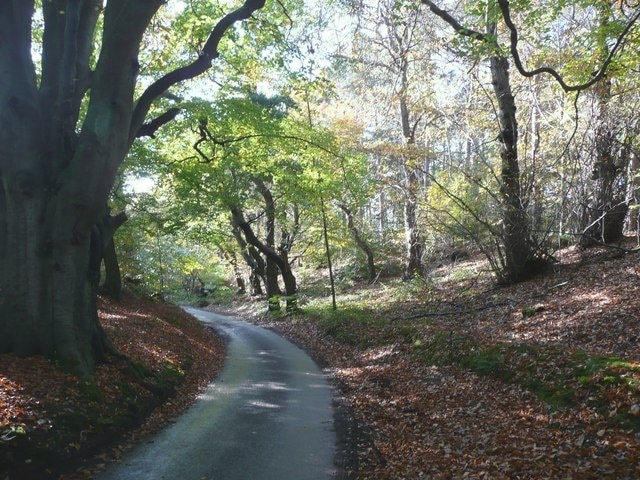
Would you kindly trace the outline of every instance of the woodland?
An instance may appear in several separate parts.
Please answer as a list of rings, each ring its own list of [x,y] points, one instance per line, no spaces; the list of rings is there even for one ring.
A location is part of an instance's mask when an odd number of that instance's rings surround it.
[[[227,312],[279,331],[312,353],[331,376],[346,418],[346,478],[640,478],[640,350],[638,345],[639,155],[640,6],[625,1],[467,0],[338,0],[326,2],[247,0],[243,3],[196,0],[12,0],[0,3],[0,479],[27,471],[35,478],[89,478],[103,463],[117,459],[128,443],[155,429],[183,408],[223,365],[224,343],[172,305],[187,304]]]

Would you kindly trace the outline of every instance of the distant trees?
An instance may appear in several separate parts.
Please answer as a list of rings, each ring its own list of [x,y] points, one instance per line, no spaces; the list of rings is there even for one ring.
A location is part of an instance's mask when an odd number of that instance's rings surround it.
[[[404,275],[406,279],[424,275],[425,271],[423,263],[425,251],[423,236],[424,225],[420,225],[419,209],[425,171],[425,127],[433,118],[434,112],[429,110],[430,52],[422,47],[428,40],[430,27],[414,4],[381,0],[373,3],[364,3],[358,7],[359,24],[355,31],[351,52],[341,58],[349,63],[359,78],[350,84],[353,88],[357,84],[363,95],[376,102],[372,112],[379,127],[373,138],[368,139],[369,147],[380,163],[388,165],[388,177],[399,190],[403,208],[405,262]],[[387,214],[384,204],[379,204],[379,214],[381,218]],[[380,202],[384,201],[385,194],[380,191]]]
[[[438,249],[443,231],[454,241],[471,240],[486,254],[500,282],[522,281],[549,258],[552,236],[560,244],[581,239],[581,245],[612,241],[621,234],[628,201],[634,195],[629,186],[629,162],[634,156],[637,122],[628,122],[623,103],[637,105],[637,86],[628,77],[635,78],[636,26],[640,9],[608,2],[542,2],[512,5],[508,1],[466,2],[464,6],[424,0],[419,2],[447,23],[457,34],[452,41],[440,27],[424,21],[431,15],[409,2],[347,2],[358,17],[354,24],[355,42],[357,54],[349,56],[343,47],[335,57],[339,66],[349,72],[341,86],[345,104],[357,105],[365,130],[362,149],[369,157],[371,172],[380,172],[378,190],[365,209],[375,215],[368,218],[373,232],[389,222],[390,205],[412,198],[410,185],[417,185],[417,229],[423,250],[422,259]],[[414,164],[418,182],[393,183],[399,179],[416,180],[403,164],[392,161],[399,150],[380,146],[393,130],[392,97],[397,102],[404,138],[415,142],[418,162]],[[410,28],[420,18],[419,34]],[[488,132],[497,124],[499,133],[494,137]],[[449,45],[441,49],[443,37]]]
[[[364,186],[358,159],[342,149],[334,136],[324,127],[308,127],[305,112],[299,110],[289,97],[250,95],[244,97],[222,98],[213,101],[195,100],[186,107],[184,116],[158,153],[166,166],[158,172],[161,184],[166,186],[165,192],[173,198],[169,216],[178,219],[176,229],[199,232],[198,243],[206,243],[209,235],[211,248],[218,242],[220,233],[234,239],[234,250],[250,272],[250,284],[254,293],[266,292],[270,309],[277,310],[283,298],[289,310],[296,308],[298,285],[293,265],[300,253],[310,250],[322,251],[322,233],[323,203],[344,202],[351,183],[361,185],[352,189],[349,198],[353,199],[353,193]],[[329,213],[334,216],[338,213],[332,209]],[[231,252],[227,243],[224,252]]]
[[[185,205],[208,205],[198,215],[219,219],[220,211],[228,212],[218,231],[230,230],[234,242],[226,247],[228,261],[244,260],[254,293],[265,289],[269,298],[295,298],[282,275],[292,275],[299,289],[295,266],[310,258],[319,263],[321,205],[328,206],[329,224],[339,271],[348,261],[371,281],[400,258],[406,280],[425,273],[428,261],[473,242],[485,255],[500,282],[522,281],[537,270],[554,247],[582,239],[582,245],[613,240],[633,193],[627,165],[634,155],[636,126],[629,114],[638,103],[633,70],[622,65],[633,65],[633,28],[638,12],[605,5],[544,2],[513,6],[503,0],[467,3],[463,9],[427,0],[418,3],[377,1],[348,2],[354,15],[350,20],[328,21],[337,5],[322,5],[320,14],[306,18],[302,9],[294,12],[312,23],[296,27],[295,41],[285,47],[293,62],[273,61],[271,74],[281,94],[259,95],[255,75],[234,81],[231,102],[212,101],[209,113],[192,104],[189,123],[195,134],[179,151],[182,158],[194,143],[198,149],[190,161],[172,160],[174,194]],[[345,152],[358,152],[368,162],[344,164]],[[334,41],[315,27],[330,28],[333,22],[341,30]],[[241,58],[255,71],[262,68],[254,57]],[[334,69],[335,84],[328,81],[326,69]],[[329,131],[334,140],[318,139]],[[298,106],[281,101],[294,97]],[[203,124],[212,136],[201,136]],[[198,202],[185,200],[195,194]],[[232,256],[228,246],[239,249]]]

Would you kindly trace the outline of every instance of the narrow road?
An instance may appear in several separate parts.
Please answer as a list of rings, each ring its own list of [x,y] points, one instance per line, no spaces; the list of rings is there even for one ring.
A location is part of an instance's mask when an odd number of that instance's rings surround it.
[[[97,480],[153,479],[210,480],[312,480],[336,479],[336,436],[333,426],[333,413],[331,405],[331,390],[324,376],[315,363],[301,350],[275,333],[250,324],[212,313],[188,308],[187,311],[228,338],[228,354],[223,371],[190,408],[170,426],[135,449],[118,464],[111,465]]]

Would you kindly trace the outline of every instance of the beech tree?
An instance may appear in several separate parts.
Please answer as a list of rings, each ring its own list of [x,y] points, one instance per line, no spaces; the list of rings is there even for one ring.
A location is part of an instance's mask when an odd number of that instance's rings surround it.
[[[265,0],[246,0],[243,5],[222,17],[213,27],[197,58],[157,78],[137,95],[138,56],[144,35],[151,27],[154,16],[166,1],[159,0],[54,0],[8,0],[0,2],[0,351],[25,355],[41,353],[57,359],[68,368],[83,375],[90,375],[96,362],[104,358],[110,347],[98,323],[95,303],[98,267],[102,252],[100,239],[94,227],[102,216],[116,172],[134,141],[141,133],[148,134],[176,116],[173,110],[153,119],[147,118],[152,106],[170,87],[204,73],[219,55],[218,47],[223,36],[235,23],[247,19],[265,4]],[[37,40],[33,25],[40,19],[43,27],[41,40]]]
[[[501,280],[507,282],[516,282],[526,277],[535,259],[535,250],[530,238],[530,223],[522,196],[520,169],[518,158],[518,125],[516,115],[516,106],[509,76],[509,59],[500,53],[500,46],[497,41],[497,26],[494,13],[488,5],[484,22],[485,32],[480,32],[463,26],[453,17],[430,0],[421,0],[432,12],[444,20],[459,34],[477,41],[486,48],[489,54],[489,68],[497,109],[497,122],[499,127],[500,165],[500,190],[503,226],[501,234],[502,262],[502,269],[497,273]]]

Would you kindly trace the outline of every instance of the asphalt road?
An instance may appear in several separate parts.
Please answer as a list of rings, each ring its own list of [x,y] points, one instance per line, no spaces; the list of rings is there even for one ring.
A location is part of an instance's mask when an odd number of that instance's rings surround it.
[[[100,480],[158,479],[203,480],[312,480],[336,479],[336,435],[333,424],[330,387],[316,364],[300,349],[274,333],[256,326],[213,313],[187,308],[189,313],[212,326],[229,339],[227,360],[223,371],[190,408],[170,426],[135,449],[118,464],[114,464],[96,478]]]

